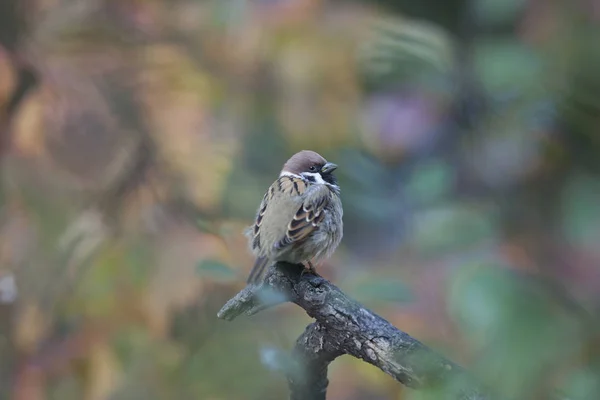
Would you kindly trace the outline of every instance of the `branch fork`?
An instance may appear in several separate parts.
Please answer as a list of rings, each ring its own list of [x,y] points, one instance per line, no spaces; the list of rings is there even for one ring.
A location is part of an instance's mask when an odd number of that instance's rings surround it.
[[[261,284],[247,286],[226,303],[217,315],[222,319],[230,321],[243,314],[251,315],[285,302],[292,302],[306,311],[315,321],[307,327],[297,340],[292,355],[296,367],[286,371],[291,400],[325,400],[328,383],[327,374],[328,365],[339,356],[349,354],[377,367],[403,384],[413,389],[444,387],[446,396],[452,389],[452,395],[445,397],[460,400],[487,400],[493,398],[462,367],[448,360],[346,295],[337,287],[322,277],[306,272],[303,265],[280,262],[271,266]],[[456,382],[461,382],[461,388],[456,388]],[[303,372],[298,374],[298,367]]]

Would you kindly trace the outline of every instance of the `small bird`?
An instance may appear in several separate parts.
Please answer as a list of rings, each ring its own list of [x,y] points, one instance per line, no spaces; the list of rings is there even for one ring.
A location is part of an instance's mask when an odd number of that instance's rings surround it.
[[[277,180],[267,190],[258,209],[254,225],[248,228],[246,232],[251,250],[257,258],[248,278],[247,283],[259,283],[266,267],[275,262],[283,261],[296,264],[307,262],[309,271],[315,272],[311,261],[317,262],[330,256],[338,246],[343,236],[343,211],[340,195],[340,189],[333,171],[337,169],[337,165],[329,162],[315,151],[303,150],[293,155],[284,165]]]

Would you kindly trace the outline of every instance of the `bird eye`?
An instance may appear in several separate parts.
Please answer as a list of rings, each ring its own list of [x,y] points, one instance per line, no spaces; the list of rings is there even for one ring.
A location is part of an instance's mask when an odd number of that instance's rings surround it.
[[[312,165],[309,169],[309,171],[314,172],[318,171],[317,170],[317,166],[316,165]]]

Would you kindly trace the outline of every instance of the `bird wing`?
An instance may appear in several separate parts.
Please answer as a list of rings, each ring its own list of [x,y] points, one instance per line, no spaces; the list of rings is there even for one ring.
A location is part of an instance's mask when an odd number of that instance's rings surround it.
[[[331,190],[324,185],[307,185],[301,204],[296,210],[286,228],[285,233],[281,239],[275,243],[274,247],[278,250],[296,243],[300,242],[318,229],[325,216],[324,208],[328,205],[331,198]]]
[[[324,185],[311,185],[299,177],[291,176],[282,176],[276,180],[265,194],[259,208],[250,234],[252,239],[251,248],[258,255],[264,255],[271,249],[278,250],[305,238],[318,228],[324,217],[324,209],[331,199],[331,191]],[[269,232],[263,232],[261,228],[265,220],[273,220],[277,219],[282,223],[270,224]]]
[[[273,195],[273,184],[265,194],[262,200],[255,218],[255,221],[251,230],[246,234],[252,238],[251,243],[251,249],[257,254],[262,252],[261,243],[261,226],[263,222],[267,209],[269,202]]]

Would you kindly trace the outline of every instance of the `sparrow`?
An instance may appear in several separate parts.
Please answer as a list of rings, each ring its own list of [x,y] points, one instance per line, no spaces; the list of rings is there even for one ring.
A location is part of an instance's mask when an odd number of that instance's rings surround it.
[[[259,283],[266,267],[279,261],[297,264],[308,263],[308,270],[315,273],[312,262],[316,263],[330,256],[338,246],[343,236],[343,210],[337,180],[333,173],[339,166],[330,162],[314,151],[304,150],[293,155],[284,165],[278,177],[265,193],[256,214],[254,225],[247,228],[246,233],[252,253],[257,257],[246,283]]]

